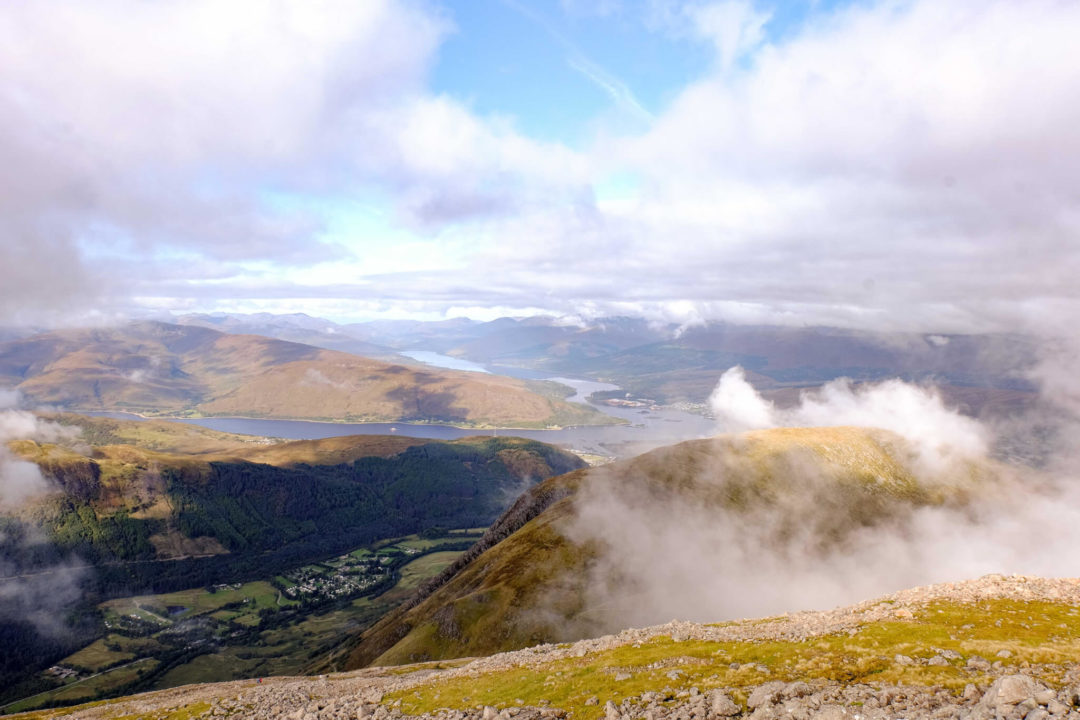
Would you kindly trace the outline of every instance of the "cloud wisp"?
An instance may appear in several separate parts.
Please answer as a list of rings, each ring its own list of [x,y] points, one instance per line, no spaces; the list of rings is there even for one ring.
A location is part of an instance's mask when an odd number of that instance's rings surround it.
[[[74,442],[79,434],[76,429],[43,420],[32,413],[18,409],[19,396],[16,391],[0,389],[0,512],[9,516],[0,537],[0,621],[30,623],[40,632],[54,637],[66,633],[64,622],[65,613],[81,596],[80,584],[86,575],[85,564],[73,556],[44,566],[38,564],[30,568],[20,566],[18,560],[22,555],[35,556],[35,547],[47,544],[48,540],[40,529],[12,513],[29,501],[59,489],[54,483],[43,475],[37,465],[17,457],[7,447],[12,440],[28,439],[44,442]]]

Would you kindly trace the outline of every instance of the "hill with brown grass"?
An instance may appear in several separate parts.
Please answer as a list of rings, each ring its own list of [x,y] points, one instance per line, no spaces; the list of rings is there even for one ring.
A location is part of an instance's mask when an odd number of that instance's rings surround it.
[[[151,415],[236,416],[359,422],[390,421],[437,422],[480,427],[538,427],[608,423],[611,419],[584,405],[564,402],[556,387],[497,376],[392,363],[255,335],[231,335],[199,327],[146,322],[108,329],[58,331],[0,344],[0,384],[16,388],[31,402],[73,410],[122,411]]]

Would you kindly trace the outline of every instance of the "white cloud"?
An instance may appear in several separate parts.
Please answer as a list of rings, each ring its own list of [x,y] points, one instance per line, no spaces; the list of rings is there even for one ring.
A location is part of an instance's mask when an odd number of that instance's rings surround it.
[[[79,434],[79,430],[43,420],[28,411],[18,409],[20,395],[18,391],[10,388],[0,388],[0,509],[15,507],[31,498],[53,489],[52,484],[44,477],[36,464],[18,458],[7,447],[8,442],[21,439],[29,439],[41,442],[74,441]]]
[[[746,380],[743,368],[736,366],[725,372],[710,396],[709,403],[714,415],[719,421],[724,432],[737,432],[774,427],[777,423],[776,410],[771,403],[765,400]]]
[[[1080,270],[1080,208],[1072,190],[1080,181],[1079,142],[1073,130],[1080,118],[1080,61],[1066,30],[1080,22],[1080,7],[1050,1],[1023,4],[926,2],[858,4],[819,17],[773,45],[759,37],[767,18],[750,4],[658,4],[685,35],[723,39],[738,52],[678,94],[649,130],[639,135],[600,137],[587,153],[592,176],[601,180],[624,173],[638,180],[633,196],[600,205],[588,197],[548,194],[509,215],[467,226],[476,249],[458,256],[487,281],[479,298],[504,306],[542,305],[569,314],[588,304],[599,313],[633,307],[653,315],[939,332],[1031,329],[1049,332],[1080,309],[1080,297],[1073,279]],[[463,296],[458,277],[434,271],[423,276],[430,297]],[[389,277],[368,290],[393,294],[397,278]]]
[[[761,45],[765,38],[764,27],[770,18],[770,14],[757,11],[752,3],[744,0],[729,0],[721,2],[690,6],[685,11],[692,21],[697,34],[712,41],[715,46],[721,71],[729,71],[738,59]]]
[[[913,385],[896,379],[855,386],[846,377],[827,383],[819,389],[802,393],[797,407],[778,409],[762,398],[746,379],[742,368],[737,366],[725,371],[710,398],[710,407],[724,433],[776,427],[810,427],[853,426],[886,429],[902,437],[917,451],[919,471],[926,476],[939,475],[957,462],[986,457],[990,444],[990,434],[979,422],[947,407],[935,388]]]
[[[824,10],[770,42],[768,16],[751,2],[649,2],[657,28],[716,46],[716,66],[676,94],[644,132],[618,136],[598,119],[596,141],[579,150],[525,136],[513,118],[480,116],[462,101],[430,91],[428,75],[453,19],[426,2],[158,2],[99,2],[8,3],[0,13],[0,162],[27,170],[0,178],[0,230],[15,241],[0,245],[5,280],[0,313],[11,319],[34,309],[116,307],[128,295],[155,297],[156,305],[212,307],[218,300],[268,305],[275,299],[318,298],[342,306],[351,300],[417,303],[435,314],[451,306],[543,307],[562,314],[635,308],[652,315],[954,332],[1056,325],[1080,309],[1074,278],[1080,270],[1080,203],[1072,190],[1080,181],[1080,63],[1069,31],[1080,23],[1080,7],[1068,2],[884,2]],[[335,234],[323,244],[320,209],[266,204],[266,193],[343,196],[374,187],[412,239],[406,252],[365,252],[363,245],[398,242],[364,234],[362,244]],[[634,192],[615,202],[598,202],[591,188],[613,177],[634,177]],[[298,281],[290,268],[307,265],[314,276],[336,267],[327,282]]]
[[[1070,3],[915,3],[856,6],[820,20],[783,44],[761,46],[740,73],[719,72],[688,87],[648,133],[612,148],[638,173],[647,173],[653,191],[629,217],[682,240],[657,269],[707,267],[717,275],[702,291],[778,307],[786,303],[882,310],[921,325],[974,326],[985,319],[1015,314],[1022,300],[1052,298],[1078,299],[1072,277],[1080,262],[1073,238],[1078,228],[1077,200],[1070,189],[1080,178],[1075,160],[1080,144],[1071,130],[1080,118],[1080,66],[1067,29],[1080,20],[1080,8]]]
[[[39,321],[45,310],[75,310],[138,294],[141,279],[151,287],[164,275],[197,282],[208,273],[237,281],[268,263],[284,267],[342,258],[345,245],[318,241],[323,221],[309,210],[267,203],[267,193],[351,193],[372,183],[384,189],[408,222],[444,223],[557,196],[584,176],[571,151],[522,138],[505,120],[478,118],[452,99],[430,95],[425,86],[434,52],[451,25],[434,6],[419,2],[274,1],[133,3],[121,0],[89,2],[9,3],[0,9],[0,159],[9,170],[0,179],[0,259],[5,268],[0,315],[6,321]]]

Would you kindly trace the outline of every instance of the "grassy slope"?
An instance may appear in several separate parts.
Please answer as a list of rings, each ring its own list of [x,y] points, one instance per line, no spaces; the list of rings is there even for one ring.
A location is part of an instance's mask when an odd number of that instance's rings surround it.
[[[620,494],[642,490],[660,501],[673,495],[687,497],[708,507],[744,510],[775,504],[810,467],[816,468],[822,479],[817,498],[835,508],[812,530],[821,543],[833,542],[859,524],[868,524],[908,507],[957,500],[918,485],[906,468],[903,441],[887,432],[852,428],[816,428],[761,431],[740,436],[686,442],[619,463],[549,480],[531,491],[531,497],[549,496],[539,515],[515,526],[513,534],[478,556],[418,602],[389,615],[354,642],[346,658],[335,658],[329,666],[348,668],[488,654],[538,643],[580,638],[608,630],[585,601],[585,577],[598,548],[573,544],[564,534],[567,519],[575,513],[575,495],[582,485],[617,487]],[[971,482],[978,482],[978,471],[971,467]]]
[[[76,409],[119,410],[153,414],[230,415],[344,421],[386,421],[403,420],[447,422],[473,426],[538,427],[560,424],[600,424],[612,421],[593,409],[534,392],[522,381],[505,377],[401,365],[259,336],[222,334],[209,329],[154,323],[139,323],[113,329],[54,332],[0,345],[0,382],[17,387],[30,401]]]
[[[771,680],[858,684],[941,687],[958,694],[969,683],[985,689],[993,679],[984,666],[968,666],[968,661],[982,657],[1002,664],[996,675],[1020,671],[1056,688],[1063,684],[1066,670],[1080,655],[1080,609],[1069,603],[1044,599],[991,598],[970,602],[943,600],[858,621],[844,632],[826,632],[799,639],[743,639],[716,641],[675,638],[661,627],[650,639],[608,647],[588,647],[547,661],[541,656],[513,667],[454,670],[461,662],[430,663],[389,669],[369,675],[375,682],[390,675],[410,681],[411,686],[383,696],[383,706],[398,705],[403,713],[415,714],[444,708],[470,710],[482,705],[498,708],[547,705],[569,711],[576,720],[596,720],[604,715],[604,701],[620,702],[653,691],[668,705],[682,703],[690,689],[724,688],[743,706],[751,689]],[[240,689],[234,685],[204,685],[182,695],[163,693],[141,696],[139,714],[154,719],[193,717],[206,709],[211,698],[231,697]],[[768,626],[788,620],[783,617],[724,624],[736,636],[767,635]],[[88,709],[101,703],[62,710],[45,711],[19,716],[41,720]],[[330,675],[324,692],[332,698],[337,682],[352,689],[347,678]],[[945,664],[929,665],[928,658],[956,652]],[[120,717],[133,710],[128,706],[111,714]],[[1004,649],[1010,657],[996,657]]]
[[[934,602],[909,618],[865,623],[854,633],[845,632],[800,640],[718,641],[677,641],[662,635],[643,642],[535,666],[493,672],[474,677],[428,682],[415,689],[392,694],[386,701],[402,700],[402,711],[412,714],[443,708],[468,708],[483,704],[500,708],[517,704],[536,705],[545,699],[554,706],[572,711],[577,720],[590,720],[604,715],[602,706],[585,704],[595,695],[616,702],[649,691],[667,691],[671,696],[688,689],[734,688],[738,699],[744,701],[749,688],[771,680],[804,681],[826,680],[853,684],[870,682],[900,685],[940,686],[959,693],[968,683],[989,685],[988,675],[964,667],[972,655],[997,660],[996,653],[1005,649],[1012,655],[1001,663],[1025,671],[1053,686],[1062,684],[1062,663],[1074,662],[1080,651],[1080,611],[1066,603],[998,599],[971,604]],[[942,666],[920,663],[949,650],[959,655]],[[898,655],[916,660],[912,663],[897,660]],[[623,673],[630,677],[617,681],[615,673]],[[669,675],[676,668],[680,676]]]

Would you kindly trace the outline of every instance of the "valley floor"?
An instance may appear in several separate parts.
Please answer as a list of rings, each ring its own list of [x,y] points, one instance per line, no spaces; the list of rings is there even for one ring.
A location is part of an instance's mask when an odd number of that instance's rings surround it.
[[[988,576],[978,580],[916,588],[842,609],[715,625],[676,622],[570,644],[540,646],[485,658],[373,669],[318,677],[286,677],[189,686],[64,710],[41,711],[23,718],[156,718],[176,720],[195,717],[326,719],[353,718],[380,720],[418,716],[448,720],[533,720],[571,716],[579,720],[706,720],[727,717],[876,720],[880,718],[970,718],[974,720],[1080,718],[1080,579]]]

